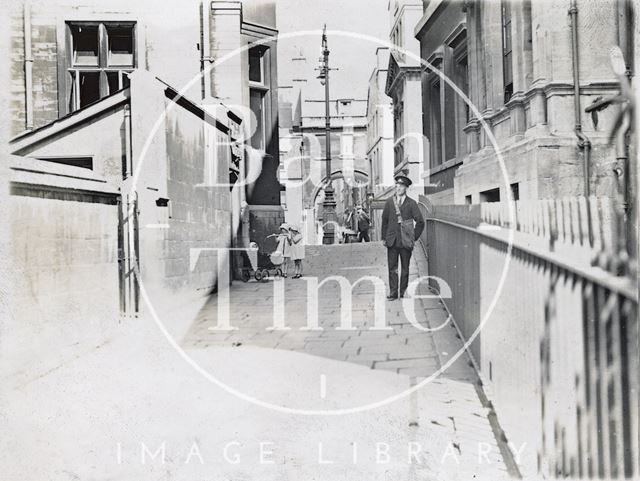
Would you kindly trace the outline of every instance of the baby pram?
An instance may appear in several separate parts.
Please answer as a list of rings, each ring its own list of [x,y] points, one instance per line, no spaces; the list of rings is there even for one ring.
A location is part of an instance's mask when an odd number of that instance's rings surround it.
[[[249,248],[246,253],[251,267],[242,269],[242,281],[247,282],[253,276],[258,281],[265,281],[272,275],[276,277],[282,277],[282,271],[280,267],[284,261],[284,257],[281,252],[277,250],[269,254],[260,251],[257,243],[251,242]]]

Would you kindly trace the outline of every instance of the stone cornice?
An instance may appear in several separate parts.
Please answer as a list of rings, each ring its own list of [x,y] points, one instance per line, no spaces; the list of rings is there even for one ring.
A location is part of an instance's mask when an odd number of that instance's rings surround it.
[[[424,11],[422,18],[419,20],[414,29],[414,36],[419,40],[429,21],[440,7],[448,5],[450,3],[443,0],[431,0]]]
[[[391,97],[391,93],[395,90],[397,84],[406,75],[418,74],[420,75],[422,71],[422,65],[409,65],[400,63],[393,53],[392,51],[389,57],[388,72],[385,87],[385,94]]]

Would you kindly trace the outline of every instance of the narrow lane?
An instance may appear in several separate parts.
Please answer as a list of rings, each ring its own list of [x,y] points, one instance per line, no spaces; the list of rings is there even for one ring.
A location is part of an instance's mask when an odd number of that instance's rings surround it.
[[[379,243],[307,247],[304,279],[270,279],[266,282],[234,283],[230,291],[230,321],[233,331],[217,331],[218,299],[214,296],[200,313],[182,342],[183,348],[221,380],[254,397],[295,409],[356,409],[397,395],[429,378],[461,350],[462,344],[438,298],[415,299],[405,304],[401,301],[386,301],[386,289],[376,291],[374,284],[362,278],[370,275],[386,285],[386,251]],[[489,410],[483,406],[476,391],[477,377],[464,350],[444,373],[395,404],[404,420],[401,424],[388,423],[386,436],[421,445],[420,457],[427,462],[406,465],[407,480],[427,470],[431,476],[447,476],[486,476],[496,480],[508,473],[503,457],[505,445],[496,441],[488,418]],[[337,281],[322,282],[333,276],[342,276],[351,290],[352,329],[345,329],[342,307],[346,304]],[[410,282],[426,274],[426,260],[419,246],[412,260]],[[309,330],[309,298],[318,291],[318,330]],[[375,330],[375,302],[383,309],[387,330]],[[284,316],[274,319],[274,301],[278,305],[278,296],[284,296]],[[426,331],[412,324],[407,314],[412,307],[415,311],[416,320]],[[209,362],[210,354],[219,350],[226,354]],[[430,294],[423,282],[416,292],[421,295]],[[286,330],[272,328],[283,317]],[[272,372],[279,368],[288,370],[284,376]],[[362,444],[375,444],[373,439],[360,439]],[[287,396],[274,396],[274,391],[287,392]],[[316,292],[315,280],[323,286]],[[271,381],[257,386],[264,378]],[[394,402],[385,406],[394,410]],[[375,408],[366,415],[375,415]]]

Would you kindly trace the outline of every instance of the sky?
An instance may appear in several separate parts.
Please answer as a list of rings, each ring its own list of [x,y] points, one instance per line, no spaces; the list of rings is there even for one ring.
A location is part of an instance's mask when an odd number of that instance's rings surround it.
[[[310,30],[321,30],[326,22],[328,31],[342,31],[348,33],[363,34],[384,41],[388,41],[390,21],[390,15],[387,9],[389,0],[277,0],[277,27],[281,35]],[[335,33],[328,36],[330,55],[330,67],[340,69],[330,72],[331,98],[355,98],[366,99],[369,78],[376,61],[376,48],[381,45],[368,40],[358,39]],[[318,74],[313,69],[319,66],[318,58],[321,54],[321,33],[278,39],[278,73],[280,86],[291,85],[293,78],[308,78],[304,91],[304,98],[324,98],[324,88],[316,78]],[[302,56],[306,57],[306,62],[290,60]]]

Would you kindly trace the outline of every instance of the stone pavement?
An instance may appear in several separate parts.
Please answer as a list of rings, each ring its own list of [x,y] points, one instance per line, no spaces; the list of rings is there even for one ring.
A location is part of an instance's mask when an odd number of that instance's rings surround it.
[[[340,330],[343,303],[338,282],[329,282],[316,291],[314,286],[309,287],[307,279],[271,278],[266,282],[234,283],[231,289],[229,319],[234,331],[214,331],[217,321],[218,298],[213,296],[201,312],[182,343],[185,348],[194,348],[251,346],[294,351],[362,365],[415,377],[427,377],[436,372],[451,353],[437,350],[433,332],[424,332],[413,326],[403,313],[403,301],[386,302],[386,250],[379,244],[362,244],[331,246],[308,246],[305,262],[305,273],[321,282],[331,276],[343,276],[353,286],[351,306],[353,330]],[[410,301],[418,321],[423,327],[432,329],[447,322],[448,315],[438,299],[434,298]],[[289,330],[269,329],[274,323],[274,283],[284,283],[284,324]],[[318,292],[318,325],[323,330],[300,330],[307,327],[308,292]],[[376,302],[383,306],[388,330],[374,330],[374,307]],[[461,367],[465,360],[455,367],[459,378],[472,382],[475,378],[473,370]],[[380,281],[380,290],[375,293],[373,283],[364,280],[356,282],[366,276],[376,276]],[[419,276],[415,260],[411,263],[410,282]],[[418,291],[420,295],[431,294],[423,284]]]
[[[238,331],[216,332],[208,329],[216,323],[216,295],[196,317],[183,308],[160,312],[160,317],[122,320],[118,334],[99,346],[86,341],[81,354],[52,369],[20,377],[20,382],[5,382],[0,397],[0,429],[9,434],[0,440],[0,469],[4,481],[126,480],[215,481],[313,481],[497,480],[509,477],[502,451],[489,422],[490,409],[482,405],[466,355],[460,356],[443,374],[408,394],[408,390],[451,359],[462,345],[450,324],[434,332],[421,332],[401,316],[400,303],[380,299],[392,331],[371,331],[374,287],[363,282],[356,287],[352,305],[354,331],[338,331],[341,301],[336,287],[322,286],[319,302],[319,324],[327,328],[321,331],[299,331],[307,322],[305,280],[284,280],[286,331],[263,331],[272,321],[273,282],[234,283],[231,290],[231,318]],[[379,244],[308,248],[307,274],[314,275],[342,274],[352,281],[364,273],[384,277],[384,250]],[[440,324],[447,316],[435,300],[425,299],[416,319],[424,326]],[[411,275],[424,274],[425,260],[417,249]]]
[[[515,472],[504,444],[497,442],[488,419],[490,410],[483,405],[478,395],[478,379],[468,356],[443,304],[427,287],[423,280],[415,293],[433,297],[390,302],[386,300],[386,250],[378,243],[329,246],[308,246],[304,267],[307,278],[317,278],[319,283],[331,276],[343,276],[348,282],[347,287],[351,289],[352,329],[345,329],[341,323],[345,292],[341,292],[338,282],[329,281],[319,289],[306,279],[272,278],[265,282],[234,283],[230,293],[230,321],[233,331],[216,331],[218,299],[213,296],[200,313],[180,345],[188,352],[220,348],[233,349],[238,353],[236,359],[241,358],[242,349],[253,347],[284,352],[292,351],[303,355],[330,359],[342,363],[363,366],[374,371],[388,371],[407,381],[402,387],[414,386],[435,374],[451,359],[457,357],[440,376],[420,388],[422,396],[410,395],[409,426],[416,427],[418,419],[426,417],[428,425],[426,432],[443,446],[452,445],[463,461],[457,469],[456,479],[469,479],[487,476],[497,480],[508,472],[502,455],[506,455],[511,475]],[[427,275],[424,251],[419,246],[415,249],[410,268],[410,282]],[[318,292],[318,329],[308,330],[308,298],[312,292]],[[433,457],[431,474],[438,479],[453,479],[450,471],[438,471],[435,466],[443,453],[435,449],[423,451],[422,456]],[[375,330],[374,310],[377,301],[384,311],[387,330]],[[492,452],[490,468],[478,462],[478,446]],[[274,292],[280,288],[284,306],[282,311],[274,310]],[[414,309],[417,321],[425,330],[418,329],[407,318],[408,309]],[[361,279],[366,276],[378,277],[381,290],[375,290],[373,283]],[[359,396],[361,406],[380,400]],[[359,385],[359,379],[340,378],[339,382]],[[279,329],[274,329],[274,312],[277,319],[284,320]],[[337,408],[352,408],[355,403],[332,405]],[[290,390],[300,390],[305,398],[304,388],[291,385]],[[234,383],[234,374],[227,373],[226,379]],[[268,365],[268,353],[262,360]],[[288,408],[310,407],[305,404]]]

